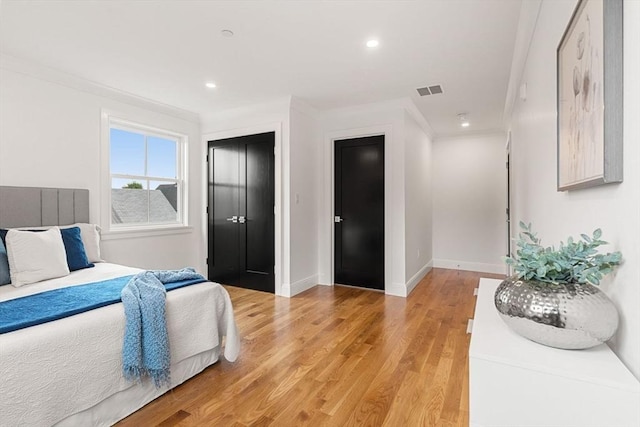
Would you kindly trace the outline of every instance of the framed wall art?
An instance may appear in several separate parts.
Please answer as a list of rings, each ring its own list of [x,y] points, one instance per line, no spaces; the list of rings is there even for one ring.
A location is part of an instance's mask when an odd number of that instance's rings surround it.
[[[557,49],[557,107],[558,111],[557,132],[557,191],[573,190],[622,181],[623,177],[623,31],[623,0],[580,0],[573,14]]]

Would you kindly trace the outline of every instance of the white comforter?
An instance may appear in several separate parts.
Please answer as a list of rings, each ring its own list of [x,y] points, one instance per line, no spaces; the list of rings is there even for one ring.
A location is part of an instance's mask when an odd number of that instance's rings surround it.
[[[5,426],[29,426],[52,425],[70,415],[89,408],[109,396],[132,386],[123,379],[121,354],[125,322],[123,305],[119,303],[63,319],[0,335],[0,425]],[[226,336],[224,355],[227,360],[234,361],[238,356],[240,344],[229,295],[223,287],[215,283],[207,282],[174,290],[167,293],[166,309],[172,364],[205,351],[222,346],[222,337]],[[136,273],[141,270],[105,263],[98,263],[95,268],[77,271],[64,278],[51,280],[18,288],[9,285],[0,287],[0,301],[70,285],[78,285]]]

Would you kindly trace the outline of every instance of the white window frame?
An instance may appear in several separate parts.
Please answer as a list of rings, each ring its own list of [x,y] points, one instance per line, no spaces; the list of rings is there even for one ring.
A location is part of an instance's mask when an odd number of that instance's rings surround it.
[[[102,193],[101,225],[103,235],[108,238],[133,237],[138,234],[151,235],[172,234],[178,232],[191,230],[188,221],[188,179],[187,160],[188,136],[181,133],[125,119],[107,112],[103,111],[102,118]],[[177,221],[165,223],[147,223],[113,224],[111,213],[111,194],[112,178],[122,178],[135,180],[168,182],[177,184]],[[157,137],[174,140],[177,144],[176,163],[176,179],[168,179],[164,177],[157,177],[145,175],[112,174],[110,161],[111,155],[111,146],[110,139],[111,129],[116,129],[143,134],[147,137]],[[145,163],[148,155],[145,151]]]

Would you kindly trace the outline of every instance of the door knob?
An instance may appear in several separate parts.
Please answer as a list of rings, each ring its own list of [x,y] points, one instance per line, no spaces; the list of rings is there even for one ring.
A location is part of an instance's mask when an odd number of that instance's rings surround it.
[[[238,217],[234,215],[230,218],[226,218],[226,221],[230,221],[234,223],[237,223],[238,221]]]
[[[246,218],[244,216],[240,216],[238,219],[238,222],[242,224],[246,222]]]
[[[334,222],[337,223],[341,222],[344,220],[339,216],[334,216]]]

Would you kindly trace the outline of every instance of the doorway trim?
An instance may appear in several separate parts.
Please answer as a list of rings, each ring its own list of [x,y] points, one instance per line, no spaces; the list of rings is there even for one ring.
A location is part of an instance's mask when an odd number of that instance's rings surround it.
[[[215,140],[238,137],[270,132],[275,132],[274,142],[275,150],[274,156],[275,198],[275,210],[274,214],[275,222],[274,226],[275,238],[275,264],[274,269],[275,295],[284,296],[282,287],[283,255],[283,240],[284,220],[282,200],[282,121],[273,123],[221,131],[211,132],[202,135],[202,158],[201,163],[202,167],[201,182],[207,183],[207,163],[206,158],[208,151],[208,141]],[[207,205],[207,186],[203,184],[201,193],[202,203],[202,217],[201,222],[203,231],[201,244],[205,247],[204,253],[208,256],[207,241],[207,230],[208,230],[206,209]]]
[[[507,234],[507,246],[506,248],[507,256],[513,256],[514,249],[512,244],[514,231],[513,222],[512,197],[513,188],[511,167],[512,163],[512,139],[510,128],[507,132],[507,137],[505,151],[507,176],[506,185],[506,212]],[[505,265],[506,273],[509,277],[513,273],[511,265]]]
[[[384,207],[384,233],[385,237],[384,258],[384,269],[385,293],[396,295],[392,281],[392,250],[391,232],[392,226],[391,207],[392,183],[393,137],[393,126],[389,124],[372,126],[334,131],[326,133],[324,138],[323,155],[324,162],[323,167],[324,175],[322,184],[324,188],[320,221],[321,231],[320,236],[326,236],[321,242],[319,265],[320,269],[319,283],[333,287],[335,272],[334,260],[335,250],[334,206],[335,196],[335,141],[339,140],[373,136],[384,136],[384,147],[385,151],[384,166],[384,190],[385,194]]]

